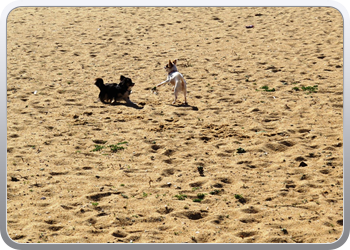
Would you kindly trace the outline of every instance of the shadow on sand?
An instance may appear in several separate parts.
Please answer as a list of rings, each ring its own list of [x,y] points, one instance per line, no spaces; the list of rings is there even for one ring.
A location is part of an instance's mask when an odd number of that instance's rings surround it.
[[[185,108],[187,107],[192,109],[193,110],[198,111],[198,107],[196,106],[189,105],[184,103],[180,104],[174,104],[176,105],[172,104],[168,104],[168,106],[179,107],[185,107]]]
[[[115,102],[113,103],[105,103],[105,104],[113,106],[119,106],[121,105],[134,108],[137,109],[143,109],[143,106],[140,106],[134,103],[125,103]]]

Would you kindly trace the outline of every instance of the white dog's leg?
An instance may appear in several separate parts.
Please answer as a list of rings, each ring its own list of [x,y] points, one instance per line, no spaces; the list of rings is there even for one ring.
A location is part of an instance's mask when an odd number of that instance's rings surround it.
[[[156,87],[158,87],[164,84],[169,82],[170,80],[168,80],[168,79],[156,85]]]
[[[174,100],[172,104],[175,104],[177,99],[177,93],[175,91],[175,95]]]
[[[187,101],[186,97],[187,89],[186,90],[187,86],[185,79],[183,79],[183,83],[181,84],[185,85],[183,87],[185,100],[185,104],[187,105]]]
[[[172,104],[176,104],[174,103],[176,102],[179,90],[179,83],[177,80],[174,87],[174,100]]]
[[[183,78],[182,80],[183,87],[184,97],[185,103],[187,106],[186,92],[187,94],[187,84],[185,80]]]

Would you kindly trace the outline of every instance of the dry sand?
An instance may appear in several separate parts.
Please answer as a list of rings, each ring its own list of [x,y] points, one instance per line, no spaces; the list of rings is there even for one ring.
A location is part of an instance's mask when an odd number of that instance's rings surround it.
[[[343,22],[341,14],[333,8],[304,7],[294,8],[116,8],[39,8],[29,7],[12,10],[8,18],[7,39],[7,222],[8,234],[14,241],[24,243],[126,242],[145,243],[179,243],[183,242],[234,243],[319,243],[334,242],[341,237],[343,228]],[[101,77],[107,82],[118,82],[120,75],[129,76],[136,84],[130,97],[141,109],[123,105],[105,105],[98,101],[98,89],[94,84],[95,77]],[[167,78],[163,67],[169,59],[179,59],[178,68],[188,82],[188,106],[182,105],[183,97],[173,106],[171,86],[161,86],[154,93],[151,88]],[[123,148],[114,153],[110,145],[120,144]],[[195,201],[197,194],[205,194],[204,199]],[[275,92],[264,91],[263,85]],[[202,166],[204,173],[200,175],[198,168]]]

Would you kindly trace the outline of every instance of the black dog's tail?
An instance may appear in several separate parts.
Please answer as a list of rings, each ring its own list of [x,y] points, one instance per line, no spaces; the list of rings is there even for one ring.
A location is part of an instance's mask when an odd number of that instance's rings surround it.
[[[95,81],[96,81],[95,84],[101,91],[105,88],[104,82],[102,78],[96,78]]]

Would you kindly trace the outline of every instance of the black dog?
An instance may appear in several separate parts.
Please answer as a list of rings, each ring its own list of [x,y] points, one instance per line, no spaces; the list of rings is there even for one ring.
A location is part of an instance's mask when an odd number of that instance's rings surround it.
[[[131,88],[135,85],[130,78],[125,77],[121,75],[120,80],[121,82],[118,84],[114,83],[104,84],[103,79],[99,78],[94,79],[96,80],[95,84],[100,90],[99,98],[101,102],[106,103],[113,103],[117,101],[124,100],[129,104],[134,104],[134,103],[130,101],[129,96],[131,93]]]

